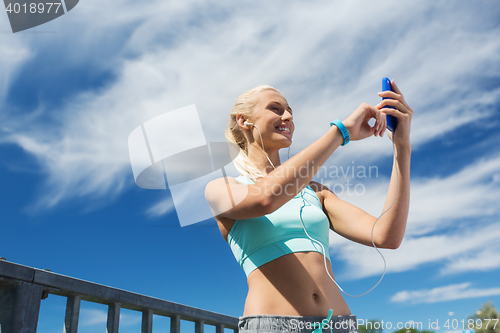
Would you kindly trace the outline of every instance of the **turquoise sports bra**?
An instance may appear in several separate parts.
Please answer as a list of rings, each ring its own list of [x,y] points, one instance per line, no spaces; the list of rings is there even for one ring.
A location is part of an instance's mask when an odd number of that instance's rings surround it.
[[[323,210],[319,199],[311,187],[307,186],[298,194],[274,212],[260,217],[235,221],[227,237],[227,241],[236,259],[245,272],[247,277],[254,270],[264,264],[287,254],[298,252],[312,251],[323,253],[321,246],[316,242],[307,237],[300,220],[300,216],[309,235],[324,246],[326,259],[330,260],[329,251],[329,221]],[[255,184],[249,177],[240,176],[235,179],[244,184]]]

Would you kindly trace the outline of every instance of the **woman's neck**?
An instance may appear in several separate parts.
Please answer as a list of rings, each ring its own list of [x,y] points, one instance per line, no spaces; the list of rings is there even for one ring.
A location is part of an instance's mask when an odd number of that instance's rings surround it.
[[[257,142],[254,142],[248,146],[248,155],[251,160],[255,163],[256,167],[264,173],[267,174],[273,171],[277,167],[281,164],[279,154],[277,150],[265,151],[260,147],[259,147]],[[271,165],[270,160],[272,163]]]

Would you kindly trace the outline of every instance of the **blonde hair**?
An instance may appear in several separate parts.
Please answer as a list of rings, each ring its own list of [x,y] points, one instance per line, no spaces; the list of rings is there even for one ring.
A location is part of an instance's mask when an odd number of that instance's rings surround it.
[[[259,100],[256,96],[258,93],[269,90],[274,91],[282,95],[283,95],[279,90],[267,85],[261,85],[247,91],[238,97],[231,111],[229,124],[225,132],[225,136],[229,143],[232,143],[230,153],[236,168],[244,176],[246,176],[254,180],[254,181],[265,176],[263,172],[259,170],[252,160],[248,156],[248,142],[243,132],[237,123],[236,118],[238,114],[242,114],[249,120],[253,118],[255,108]]]

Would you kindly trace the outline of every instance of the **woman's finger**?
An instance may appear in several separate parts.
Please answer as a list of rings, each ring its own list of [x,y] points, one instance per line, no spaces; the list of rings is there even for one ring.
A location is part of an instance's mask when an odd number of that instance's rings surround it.
[[[382,138],[386,130],[387,126],[387,118],[386,114],[385,114],[381,112],[382,116],[383,124],[383,126],[381,130],[381,135],[380,135]]]
[[[400,102],[409,108],[409,107],[405,100],[403,95],[400,90],[392,79],[391,84],[392,91],[390,90],[379,92],[379,96],[386,98],[399,100]]]
[[[380,136],[383,132],[385,129],[386,124],[385,121],[385,114],[384,114],[378,110],[375,116],[376,122],[376,123],[374,126],[374,135],[377,136],[377,135]]]
[[[381,126],[381,121],[380,112],[377,112],[375,118],[376,120],[374,132],[374,135],[377,136],[380,130]]]
[[[394,80],[391,80],[391,87],[394,92],[400,95],[402,95],[402,94],[400,90],[396,84]]]
[[[407,107],[407,109],[412,110],[406,102],[402,93],[399,88],[394,81],[393,79],[391,82],[391,87],[394,91],[395,92],[400,96],[401,96],[401,100],[399,101],[403,102],[401,103]]]
[[[399,118],[401,116],[401,112],[399,110],[390,108],[384,108],[380,110],[380,111],[386,115],[391,115],[397,117],[395,118]]]
[[[396,99],[386,99],[379,103],[378,107],[379,109],[388,108],[388,106],[391,106],[399,110],[404,113],[409,113],[411,112],[410,109],[408,105]]]
[[[399,101],[403,106],[406,103],[403,96],[395,92],[391,91],[386,91],[382,92],[379,92],[378,95],[384,99],[380,102],[378,106],[380,107],[381,104],[387,101],[391,101],[391,100],[395,101]]]

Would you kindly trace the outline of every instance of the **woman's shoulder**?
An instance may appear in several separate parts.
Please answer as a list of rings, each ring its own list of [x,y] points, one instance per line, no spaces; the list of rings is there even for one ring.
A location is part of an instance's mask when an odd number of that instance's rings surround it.
[[[213,180],[209,182],[208,183],[205,188],[207,192],[208,191],[213,190],[216,188],[229,184],[242,184],[239,182],[233,177],[225,176],[227,177],[221,177]]]
[[[210,182],[206,185],[205,192],[205,197],[215,216],[220,216],[234,220],[251,218],[264,215],[268,213],[269,207],[267,197],[258,189],[252,187],[250,182],[245,184],[241,179],[230,177],[221,177]]]
[[[218,178],[211,181],[207,184],[206,188],[230,184],[240,184],[238,185],[244,184],[248,184],[253,183],[250,178],[243,176],[239,175],[241,176],[233,177],[229,176],[223,177]]]
[[[227,191],[227,186],[231,185],[243,185],[252,183],[249,177],[239,176],[235,178],[230,176],[218,178],[213,180],[208,183],[205,188],[205,195],[207,199],[212,198],[217,198],[220,194],[221,190],[225,192]]]

